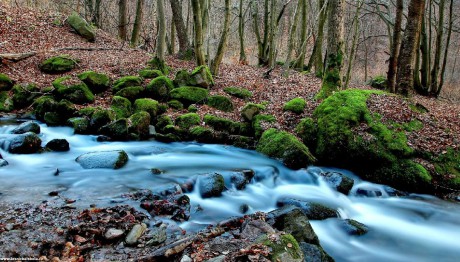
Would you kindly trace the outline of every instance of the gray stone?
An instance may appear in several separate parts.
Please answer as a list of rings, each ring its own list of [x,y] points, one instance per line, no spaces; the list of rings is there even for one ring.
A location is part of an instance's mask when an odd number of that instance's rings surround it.
[[[13,134],[23,134],[28,132],[32,132],[36,134],[40,134],[40,127],[36,122],[32,121],[28,121],[21,124],[10,132]]]
[[[84,38],[91,42],[95,42],[95,36],[96,36],[94,31],[88,23],[81,17],[75,12],[74,12],[68,17],[67,22],[76,32]]]
[[[167,235],[166,231],[167,227],[165,224],[162,224],[158,227],[153,228],[149,234],[149,238],[150,237],[152,238],[145,244],[147,245],[151,245],[155,246],[160,244],[166,241],[167,237]]]
[[[207,174],[203,175],[198,178],[199,184],[199,190],[202,197],[205,198],[220,196],[222,192],[224,189],[224,179],[222,175],[217,173],[213,173],[211,174]]]
[[[343,220],[340,220],[339,223],[340,227],[344,229],[349,235],[354,235],[358,236],[366,234],[368,231],[368,227],[365,225],[355,220],[351,219],[347,219]]]
[[[86,169],[103,168],[108,168],[117,169],[122,167],[126,164],[128,160],[128,156],[125,151],[121,150],[116,150],[114,151],[108,151],[92,152],[84,154],[76,158],[76,160],[82,167]]]
[[[105,238],[109,240],[112,240],[120,238],[124,233],[124,231],[119,229],[111,228],[109,228],[104,235]]]
[[[340,173],[336,172],[324,172],[326,173],[321,173],[321,177],[322,175],[324,179],[329,185],[329,186],[341,193],[348,195],[354,184],[354,180]]]
[[[27,133],[21,134],[14,137],[9,141],[8,151],[11,153],[18,154],[29,154],[36,153],[41,147],[41,140],[35,133],[29,132]]]
[[[323,220],[329,218],[333,218],[338,217],[337,211],[333,209],[318,203],[314,203],[295,199],[291,198],[286,198],[277,201],[277,205],[281,207],[285,206],[290,205],[300,208],[305,215],[311,220]]]
[[[46,144],[45,148],[54,151],[62,152],[69,151],[70,149],[70,147],[68,141],[64,139],[53,139]]]
[[[241,237],[246,239],[253,240],[257,239],[260,235],[267,234],[271,234],[275,233],[275,230],[267,223],[261,220],[252,220],[248,222],[243,224],[242,227]]]
[[[147,228],[146,224],[142,223],[143,224],[138,224],[134,225],[130,232],[128,234],[125,239],[126,244],[129,245],[133,245],[137,243],[139,238],[142,236],[147,229]]]

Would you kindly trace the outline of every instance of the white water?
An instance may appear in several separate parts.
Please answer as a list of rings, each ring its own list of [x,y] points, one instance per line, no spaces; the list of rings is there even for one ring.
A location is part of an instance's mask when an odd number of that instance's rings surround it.
[[[178,143],[166,144],[153,141],[135,142],[97,142],[95,136],[73,135],[73,130],[65,127],[51,128],[41,125],[42,132],[40,136],[44,145],[53,138],[64,138],[69,141],[71,148],[70,152],[23,155],[14,155],[0,149],[0,153],[9,162],[8,166],[0,168],[0,201],[17,201],[34,202],[51,199],[48,193],[52,191],[59,191],[61,196],[77,200],[76,205],[87,209],[91,203],[100,206],[113,205],[123,200],[119,195],[141,189],[152,189],[161,185],[173,182],[181,183],[195,175],[210,172],[219,172],[225,176],[235,169],[253,169],[256,173],[254,181],[243,190],[239,191],[231,188],[223,193],[223,197],[202,199],[197,191],[189,193],[192,205],[191,220],[181,225],[184,229],[193,229],[234,216],[241,216],[240,206],[247,203],[250,213],[257,211],[270,211],[276,208],[277,199],[288,197],[321,203],[339,210],[340,218],[352,218],[368,226],[370,230],[365,236],[351,236],[338,226],[338,218],[311,222],[325,250],[338,261],[460,261],[460,205],[443,201],[431,196],[420,195],[402,198],[384,196],[379,198],[369,198],[353,196],[357,187],[368,186],[381,187],[355,178],[357,182],[349,197],[330,189],[318,175],[323,169],[316,167],[295,171],[286,168],[278,162],[251,151],[217,145],[205,145],[193,143]],[[102,169],[84,170],[74,159],[80,155],[88,152],[112,150],[124,149],[129,155],[128,165],[118,170],[106,170]],[[0,138],[8,135],[17,123],[0,119]],[[150,171],[151,167],[165,170],[165,174],[153,175]],[[199,204],[203,211],[194,211]],[[340,170],[348,175],[353,176],[350,172]],[[56,168],[61,172],[55,177]],[[129,202],[137,207],[139,203]]]

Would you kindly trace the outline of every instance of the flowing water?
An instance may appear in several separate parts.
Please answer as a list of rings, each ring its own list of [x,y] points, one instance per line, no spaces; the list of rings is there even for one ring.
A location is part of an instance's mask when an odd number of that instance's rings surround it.
[[[382,189],[384,187],[361,180],[350,172],[328,168],[312,167],[296,171],[288,169],[278,162],[252,151],[219,145],[206,145],[194,143],[177,143],[165,144],[154,141],[132,142],[97,142],[95,136],[73,135],[72,128],[41,125],[41,138],[44,144],[54,138],[65,138],[70,144],[71,150],[67,152],[55,152],[27,155],[14,155],[0,149],[0,153],[10,164],[0,168],[0,200],[4,202],[48,200],[50,191],[58,191],[67,198],[76,199],[76,205],[87,209],[91,203],[104,206],[130,202],[119,195],[142,189],[151,189],[170,183],[182,183],[196,175],[212,172],[220,172],[227,180],[233,169],[251,169],[255,171],[254,180],[243,190],[228,189],[221,197],[203,199],[198,192],[188,193],[194,211],[199,205],[202,211],[193,212],[189,221],[180,225],[187,230],[193,230],[232,216],[241,216],[240,205],[247,204],[250,212],[275,210],[277,200],[288,197],[325,204],[338,210],[341,218],[352,218],[368,226],[370,231],[362,236],[349,236],[339,225],[339,219],[333,218],[322,221],[311,221],[313,227],[326,251],[337,261],[460,261],[460,205],[425,195],[411,195],[407,197],[392,197],[384,194],[378,197],[363,197],[356,193],[358,188]],[[88,152],[114,150],[124,149],[129,156],[128,164],[119,170],[97,169],[83,169],[74,159],[80,155]],[[329,188],[318,174],[323,171],[338,171],[355,178],[355,186],[347,197]],[[16,120],[0,119],[0,138],[11,136],[10,131],[19,124]],[[163,170],[161,175],[152,175],[151,168]],[[136,206],[140,203],[130,203]]]

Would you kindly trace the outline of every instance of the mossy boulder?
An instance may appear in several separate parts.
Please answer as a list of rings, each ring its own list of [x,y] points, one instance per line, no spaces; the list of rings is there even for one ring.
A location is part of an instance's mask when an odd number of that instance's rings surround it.
[[[85,21],[85,19],[80,16],[77,12],[73,12],[66,20],[69,25],[82,37],[90,42],[94,42],[96,36],[95,32],[91,26]]]
[[[141,77],[135,76],[124,76],[115,81],[112,88],[112,91],[114,94],[123,89],[127,87],[136,86],[141,86],[143,82],[143,80]]]
[[[144,111],[140,111],[132,115],[128,120],[129,125],[128,127],[128,131],[131,137],[138,139],[144,139],[148,138],[149,134],[149,126],[151,121],[151,117],[149,113]]]
[[[199,103],[203,103],[208,96],[209,92],[209,91],[203,88],[198,87],[184,86],[185,87],[181,87],[173,89],[170,93],[170,97],[173,99],[179,100],[187,106],[191,104]]]
[[[191,128],[193,126],[199,125],[201,121],[199,115],[195,113],[187,113],[176,118],[175,122],[177,126],[181,127],[179,128],[187,129]]]
[[[88,71],[78,75],[78,77],[82,82],[86,84],[91,91],[96,94],[101,93],[107,90],[110,86],[110,78],[106,75],[101,73],[97,73],[93,71]]]
[[[59,102],[55,104],[55,108],[53,110],[45,112],[43,116],[43,121],[49,126],[62,126],[66,125],[68,119],[74,116],[75,116],[76,112],[75,105],[69,101],[68,101],[64,99]]]
[[[192,72],[190,75],[190,85],[194,86],[198,86],[204,88],[209,88],[213,86],[214,85],[214,81],[210,70],[207,66],[203,65],[202,66],[196,67]]]
[[[50,74],[55,74],[62,73],[70,71],[75,68],[77,62],[78,61],[67,55],[62,55],[58,56],[55,56],[47,59],[42,62],[39,67],[42,72]]]
[[[258,238],[257,243],[261,243],[270,248],[270,252],[268,258],[272,261],[282,261],[299,262],[303,262],[303,254],[298,243],[294,237],[290,234],[277,233],[277,236],[270,236],[264,235]]]
[[[302,119],[298,125],[296,126],[295,131],[298,136],[308,148],[315,149],[317,145],[317,138],[318,130],[317,123],[311,118],[307,117],[307,118]]]
[[[291,100],[286,103],[285,104],[283,108],[284,111],[289,111],[293,112],[297,114],[300,114],[304,112],[306,105],[306,101],[303,99],[299,97]]]
[[[109,109],[96,108],[90,119],[90,127],[93,132],[97,132],[101,127],[106,125],[110,123],[115,120],[116,116],[116,115],[114,111],[115,110]]]
[[[272,115],[262,115],[260,114],[253,117],[252,126],[254,130],[254,137],[258,139],[265,131],[272,127],[272,125],[276,122],[276,118]]]
[[[67,120],[67,125],[73,128],[75,134],[89,134],[90,132],[90,120],[86,117],[75,117]]]
[[[243,99],[249,99],[252,95],[252,91],[251,93],[248,89],[237,87],[226,87],[225,89],[224,87],[224,92],[235,97]]]
[[[127,119],[125,118],[121,118],[100,128],[99,133],[100,131],[100,134],[104,135],[110,138],[113,140],[123,141],[128,140],[128,136],[129,134],[128,130],[129,124]]]
[[[164,76],[163,72],[159,70],[151,69],[141,69],[143,70],[139,71],[139,76],[140,76],[146,79],[151,79],[156,78],[162,76]]]
[[[233,105],[232,100],[227,97],[218,95],[216,95],[208,98],[207,105],[208,105],[216,109],[226,112],[230,112],[234,110],[234,106]]]
[[[252,129],[250,124],[248,123],[242,123],[233,121],[229,119],[219,117],[212,115],[208,114],[206,115],[205,115],[203,120],[207,125],[212,127],[213,129],[226,132],[230,134],[239,135],[251,135],[252,133]]]
[[[122,150],[117,150],[113,151],[106,151],[92,152],[81,155],[76,158],[76,163],[77,162],[85,169],[105,168],[108,169],[117,169],[121,168],[126,165],[129,159],[127,153]]]
[[[176,87],[189,86],[191,82],[191,78],[190,75],[187,70],[180,70],[176,73],[174,81],[173,82]]]
[[[13,96],[12,97],[13,104],[15,109],[21,109],[28,106],[32,104],[35,98],[36,98],[40,95],[39,92],[40,90],[36,85],[32,84],[22,84],[20,85],[15,85],[12,89]]]
[[[169,102],[167,103],[168,107],[173,109],[180,110],[184,109],[184,104],[179,101],[174,99],[174,100],[167,101]]]
[[[304,168],[316,162],[316,158],[312,155],[307,147],[293,135],[284,131],[279,131],[273,128],[271,128],[263,133],[257,145],[256,150],[261,153],[273,158],[277,159],[283,162],[288,167],[297,169],[300,168]]]
[[[225,187],[224,181],[224,177],[220,174],[216,173],[210,173],[212,174],[207,174],[199,176],[198,181],[199,187],[199,191],[202,197],[205,198],[216,197],[220,196],[223,191]]]
[[[15,128],[10,132],[13,134],[23,134],[29,132],[35,133],[36,134],[40,134],[40,126],[34,121],[26,121]]]
[[[45,146],[45,150],[47,151],[64,152],[65,152],[70,150],[70,146],[69,142],[65,139],[52,139],[52,140],[48,142]]]
[[[65,82],[70,80],[70,77],[62,77],[53,81],[52,85],[55,89],[53,93],[59,98],[68,100],[76,104],[81,104],[90,103],[94,102],[95,98],[94,95],[86,85],[86,84],[82,83],[66,85]]]
[[[139,112],[144,111],[150,114],[152,120],[162,113],[160,109],[160,107],[159,102],[153,99],[147,98],[143,98],[135,100],[134,105],[134,113],[138,113]]]
[[[245,120],[250,122],[253,120],[254,116],[258,115],[261,111],[265,110],[265,106],[264,106],[260,104],[251,103],[247,103],[243,108],[241,111],[241,115]]]
[[[198,141],[196,142],[205,143],[210,143],[214,142],[214,134],[212,129],[205,127],[199,126],[195,126],[190,129],[190,135],[192,139]]]
[[[169,95],[170,91],[174,88],[174,86],[172,82],[168,77],[164,76],[161,76],[154,79],[148,84],[146,88],[146,92],[148,96],[159,101],[166,101],[169,99]]]
[[[26,133],[14,136],[9,142],[8,149],[7,149],[9,153],[16,154],[31,154],[35,153],[39,150],[41,149],[41,140],[37,135],[37,134],[31,132],[27,132],[29,133]]]
[[[14,105],[13,101],[10,97],[8,93],[8,91],[0,91],[0,112],[9,112],[13,110],[14,109]]]
[[[449,148],[433,160],[435,169],[435,171],[444,178],[439,182],[444,186],[456,190],[460,190],[460,150],[453,148]]]
[[[127,99],[123,97],[118,96],[114,96],[111,103],[111,107],[110,107],[115,113],[116,118],[118,119],[122,118],[126,118],[130,116],[132,111],[132,106],[131,102]]]
[[[0,73],[0,92],[3,91],[8,91],[12,88],[14,84],[13,82],[6,74]]]
[[[371,86],[377,89],[383,90],[387,89],[387,78],[385,76],[381,75],[374,77],[367,83]]]
[[[137,99],[143,97],[145,93],[145,88],[141,86],[136,86],[132,87],[127,87],[117,92],[115,95],[116,96],[124,97],[133,102]]]
[[[58,102],[51,96],[42,96],[35,100],[33,104],[34,112],[35,116],[38,120],[43,121],[45,113],[47,112],[54,111],[58,108],[57,107]]]
[[[161,133],[165,133],[165,130],[167,126],[172,126],[174,123],[170,116],[164,115],[162,115],[157,118],[157,122],[155,126],[156,130]]]
[[[155,57],[153,58],[147,62],[149,68],[155,70],[157,70],[161,71],[164,75],[168,75],[169,71],[169,67],[166,65],[165,61],[158,58],[159,57]]]
[[[198,108],[194,105],[193,104],[191,105],[187,108],[188,112],[195,113],[198,111]]]

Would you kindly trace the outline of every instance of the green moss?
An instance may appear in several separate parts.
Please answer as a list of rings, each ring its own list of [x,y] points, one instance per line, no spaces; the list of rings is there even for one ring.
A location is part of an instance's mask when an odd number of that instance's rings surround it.
[[[110,137],[112,140],[116,140],[123,141],[128,139],[128,120],[125,118],[121,118],[104,126],[100,128],[99,132],[103,135]]]
[[[159,104],[156,100],[148,98],[143,98],[141,99],[137,99],[134,103],[134,111],[135,113],[143,111],[149,113],[152,119],[157,117],[160,113]]]
[[[155,126],[156,130],[161,133],[164,133],[164,130],[166,126],[173,125],[174,123],[171,118],[171,117],[166,115],[162,115],[157,118],[157,123]]]
[[[331,55],[333,54],[328,55],[327,62],[328,67],[324,73],[323,82],[319,93],[317,94],[316,99],[324,99],[328,97],[341,88],[341,83],[340,68],[342,67],[343,59],[343,54],[339,52],[338,55]]]
[[[460,150],[452,148],[448,148],[445,152],[434,159],[435,172],[442,176],[442,180],[441,183],[446,187],[451,188],[455,190],[460,190]]]
[[[34,84],[29,84],[25,85],[15,85],[12,89],[13,94],[12,98],[13,104],[16,109],[21,109],[30,105],[31,105],[35,98],[36,98],[40,95],[39,93],[40,89]]]
[[[303,168],[317,161],[315,158],[310,152],[308,148],[294,136],[284,131],[279,131],[273,128],[271,128],[264,132],[261,137],[257,145],[256,150],[261,153],[273,158],[279,159],[281,161],[287,166],[293,168]]]
[[[78,115],[83,116],[90,117],[94,114],[93,113],[98,109],[94,107],[89,106],[91,107],[86,107],[81,109],[78,111]]]
[[[265,110],[265,106],[261,104],[249,103],[247,103],[243,108],[241,111],[241,114],[243,118],[247,121],[251,122],[254,116],[259,114],[261,110],[262,111]]]
[[[184,129],[188,129],[193,126],[198,125],[199,125],[201,121],[199,115],[195,113],[187,113],[176,118],[176,125]]]
[[[61,56],[57,56],[49,58],[42,62],[40,66],[39,66],[41,71],[45,73],[53,74],[58,73],[62,73],[70,71],[75,68],[76,65],[78,61],[74,59],[68,55],[59,55]]]
[[[164,75],[160,70],[150,69],[144,69],[140,71],[139,72],[139,76],[140,76],[147,79],[151,79],[156,78],[160,76],[164,76]]]
[[[190,75],[187,70],[179,70],[176,74],[175,78],[173,82],[176,87],[179,87],[186,86],[190,85],[191,81]]]
[[[418,103],[417,102],[414,106],[414,104],[410,104],[409,107],[412,111],[419,113],[427,113],[428,111],[428,109],[424,106]]]
[[[54,93],[57,97],[68,100],[74,103],[79,104],[92,103],[95,99],[94,95],[87,86],[83,83],[67,86],[64,82],[71,78],[68,76],[58,78],[52,82],[53,87],[55,88]]]
[[[151,81],[147,86],[146,91],[148,96],[155,99],[159,101],[166,101],[169,99],[169,95],[170,91],[174,88],[174,86],[171,80],[165,76],[161,76],[151,80]]]
[[[119,153],[119,155],[114,167],[114,169],[118,169],[124,166],[128,160],[129,159],[127,153],[125,151],[121,150]]]
[[[403,125],[404,130],[406,130],[408,132],[418,131],[422,129],[423,127],[423,123],[421,121],[417,120],[413,120],[409,122],[404,124]]]
[[[269,259],[272,261],[280,261],[284,258],[283,254],[287,252],[292,259],[297,259],[299,260],[303,258],[302,252],[298,243],[294,237],[290,234],[284,234],[277,238],[270,238],[265,235],[257,241],[271,248]]]
[[[0,92],[3,91],[9,91],[13,86],[13,82],[6,74],[0,73]]]
[[[67,120],[67,125],[68,125],[74,129],[74,133],[77,134],[88,134],[90,131],[90,123],[88,118],[86,117],[74,117],[76,118],[71,118]]]
[[[202,143],[210,143],[212,142],[214,138],[214,134],[212,130],[209,128],[204,127],[200,126],[195,126],[190,129],[190,134],[194,140],[195,140]]]
[[[316,122],[311,118],[306,118],[302,119],[298,125],[296,126],[295,131],[299,137],[307,147],[311,149],[315,149],[317,145],[317,138],[318,128]]]
[[[114,84],[112,90],[113,93],[116,93],[124,88],[132,86],[141,86],[143,81],[141,77],[135,76],[124,76],[126,77],[122,77],[114,82]]]
[[[48,111],[44,113],[43,118],[44,121],[47,125],[52,126],[62,126],[66,125],[67,120],[72,117],[75,116],[76,112],[75,105],[70,102],[64,99],[58,103],[54,102],[53,106],[52,111]]]
[[[131,101],[135,101],[136,99],[140,98],[144,95],[145,91],[145,88],[140,86],[136,86],[132,87],[127,87],[117,92],[115,95],[118,96],[124,97]]]
[[[197,87],[193,87],[186,86],[173,89],[170,93],[170,97],[172,98],[180,101],[186,105],[194,104],[195,103],[204,102],[208,95],[209,91],[205,89]]]
[[[112,109],[107,109],[97,108],[92,115],[90,121],[90,126],[92,130],[92,131],[97,132],[102,126],[106,125],[115,120],[115,113]]]
[[[187,109],[188,111],[192,113],[196,113],[198,110],[198,108],[194,105],[190,105]]]
[[[417,163],[411,160],[404,159],[399,161],[395,161],[389,165],[386,165],[376,170],[373,176],[374,183],[375,182],[384,184],[388,184],[402,190],[408,190],[418,192],[427,192],[430,187],[431,177],[428,171],[424,167]]]
[[[283,108],[284,111],[291,111],[297,114],[300,114],[304,112],[306,105],[306,101],[303,99],[299,97],[291,100],[286,103]]]
[[[14,108],[13,102],[11,98],[10,99],[7,91],[0,91],[0,112],[9,112],[13,110]]]
[[[49,96],[43,96],[36,99],[33,104],[34,109],[34,113],[37,119],[43,122],[45,113],[51,111],[56,111],[58,102],[57,104],[53,97]]]
[[[79,74],[78,77],[81,81],[87,85],[90,90],[94,93],[99,93],[103,92],[109,88],[110,84],[110,79],[107,75],[99,73],[97,73],[93,71],[86,71],[86,72]]]
[[[380,75],[371,79],[368,83],[371,86],[377,89],[384,90],[388,89],[387,88],[387,80],[385,76],[381,75]]]
[[[232,101],[228,97],[217,95],[216,95],[208,98],[207,105],[208,105],[216,109],[226,112],[230,112],[234,110],[234,107]]]
[[[155,57],[154,58],[147,62],[148,66],[152,69],[161,71],[164,75],[168,75],[169,71],[169,69],[167,65],[166,65],[164,60],[160,60],[159,58]]]
[[[202,65],[195,68],[190,75],[191,80],[190,84],[193,86],[197,86],[201,87],[206,88],[212,87],[214,85],[214,81],[210,70],[206,65]]]
[[[213,127],[213,129],[221,131],[228,132],[229,134],[240,135],[250,135],[252,134],[252,130],[251,125],[247,123],[243,123],[235,122],[229,119],[218,117],[208,114],[204,116],[204,122],[209,126]]]
[[[139,139],[144,139],[148,137],[149,135],[149,127],[151,119],[151,118],[150,114],[144,111],[140,111],[132,115],[129,119],[129,126],[128,131],[131,135],[131,133],[135,134],[135,136],[141,138]]]
[[[81,17],[79,15],[77,12],[73,12],[67,19],[67,23],[69,23],[73,29],[75,29],[77,33],[90,42],[94,42],[95,41],[95,37],[96,35],[92,27]]]
[[[234,87],[226,87],[228,88],[224,88],[224,92],[225,92],[230,95],[243,99],[247,99],[251,97],[252,96],[252,92],[244,88]]]
[[[130,117],[132,111],[132,107],[131,102],[127,99],[123,97],[118,96],[114,96],[112,100],[111,107],[111,109],[115,112],[116,118],[117,119]]]
[[[169,107],[177,110],[181,110],[185,107],[184,106],[180,101],[176,100],[172,100],[167,103]]]
[[[256,115],[253,120],[252,124],[254,131],[255,134],[255,138],[260,138],[260,137],[264,131],[266,131],[267,128],[264,127],[264,124],[274,123],[276,122],[276,118],[274,116],[270,115]]]

